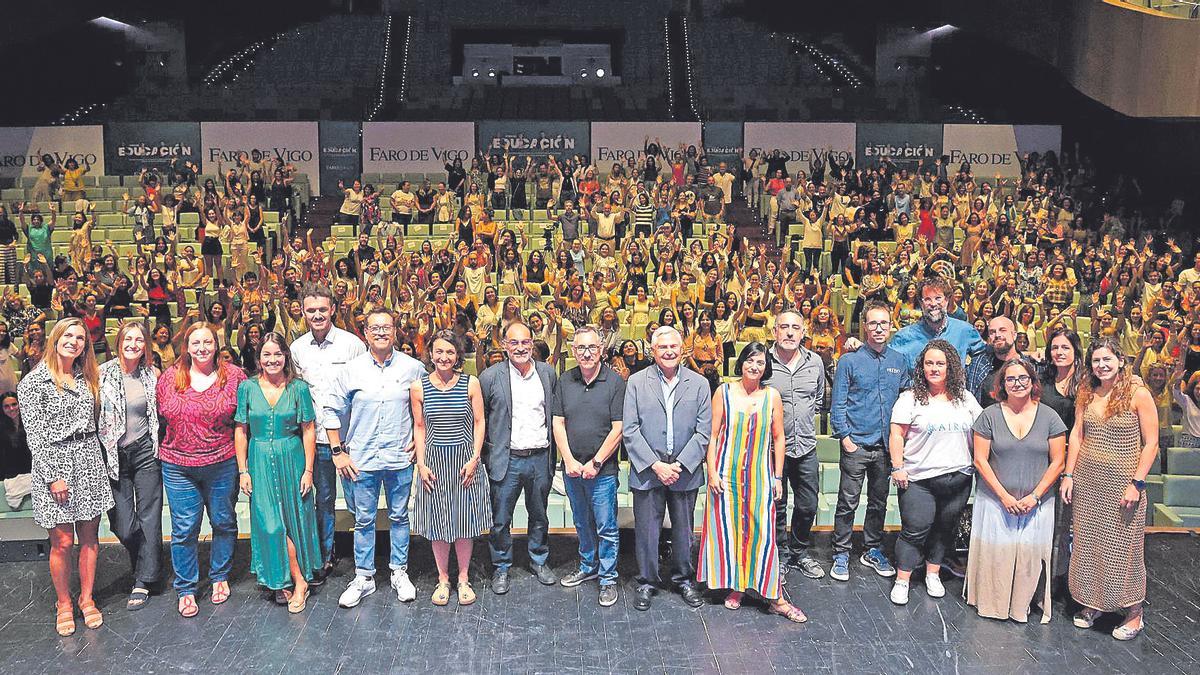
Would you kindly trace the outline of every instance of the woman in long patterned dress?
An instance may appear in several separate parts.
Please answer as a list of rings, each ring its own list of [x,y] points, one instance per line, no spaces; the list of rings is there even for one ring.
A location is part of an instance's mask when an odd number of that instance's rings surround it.
[[[305,610],[310,582],[323,563],[318,536],[313,488],[313,469],[316,453],[315,411],[308,384],[296,377],[292,356],[285,337],[275,331],[263,336],[257,356],[261,371],[257,377],[245,380],[238,386],[234,439],[241,491],[250,497],[251,519],[251,569],[261,585],[276,592],[276,601],[286,603],[291,614]]]
[[[49,531],[51,543],[50,570],[56,597],[56,630],[62,637],[75,633],[74,609],[70,592],[72,548],[78,536],[80,589],[78,603],[87,628],[100,628],[104,619],[92,596],[97,557],[99,517],[115,505],[109,480],[117,477],[116,457],[111,454],[106,461],[97,433],[98,369],[86,327],[78,317],[60,320],[50,333],[44,358],[18,385],[22,419],[32,457],[32,498],[36,523]]]
[[[488,530],[492,521],[488,481],[480,466],[485,429],[482,392],[477,378],[460,372],[465,350],[461,341],[452,330],[435,334],[428,351],[435,371],[411,385],[410,394],[414,423],[415,463],[423,489],[417,490],[412,532],[430,539],[433,548],[439,580],[430,600],[436,605],[447,605],[450,596],[449,555],[453,543],[458,563],[457,593],[460,606],[474,603],[476,596],[469,582],[469,570],[474,538]]]
[[[1070,595],[1085,608],[1073,617],[1075,626],[1089,629],[1101,613],[1126,611],[1126,620],[1111,632],[1117,640],[1132,640],[1144,627],[1142,604],[1146,593],[1144,542],[1146,511],[1145,480],[1158,454],[1158,430],[1157,409],[1149,390],[1135,382],[1117,340],[1109,336],[1092,341],[1085,360],[1090,373],[1080,386],[1077,399],[1076,422],[1070,436],[1066,468],[1061,485],[1064,500],[1073,505],[1073,542],[1069,578]]]
[[[745,592],[753,591],[770,602],[769,611],[798,623],[807,621],[805,614],[783,597],[775,529],[775,501],[781,497],[785,445],[782,404],[779,392],[761,384],[772,375],[766,345],[753,341],[742,350],[734,369],[740,381],[721,385],[713,396],[712,434],[706,461],[710,496],[706,505],[697,579],[714,589],[730,589],[724,605],[731,610],[739,609]]]
[[[999,401],[985,409],[975,422],[973,448],[977,480],[965,590],[967,604],[976,607],[980,616],[1026,623],[1033,601],[1042,609],[1042,623],[1048,623],[1051,615],[1050,591],[1051,561],[1055,517],[1054,488],[1064,464],[1067,428],[1051,407],[1040,403],[1041,388],[1034,365],[1017,358],[1005,362],[994,377],[993,396]]]

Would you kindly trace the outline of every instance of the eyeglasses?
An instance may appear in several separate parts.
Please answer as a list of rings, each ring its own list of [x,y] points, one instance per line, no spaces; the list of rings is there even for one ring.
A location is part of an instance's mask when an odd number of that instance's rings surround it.
[[[598,352],[602,349],[600,345],[577,345],[573,347],[575,352],[582,354],[589,354]]]
[[[371,326],[367,328],[367,332],[378,335],[386,335],[392,333],[394,330],[394,326],[388,325],[379,325],[375,326]]]
[[[1005,385],[1016,385],[1025,386],[1031,383],[1031,377],[1028,375],[1021,375],[1017,376],[1008,376],[1004,378]]]
[[[885,328],[891,325],[889,321],[870,321],[866,323],[867,329],[878,329]]]
[[[508,346],[516,348],[517,347],[532,347],[534,341],[530,340],[508,340],[507,342]]]

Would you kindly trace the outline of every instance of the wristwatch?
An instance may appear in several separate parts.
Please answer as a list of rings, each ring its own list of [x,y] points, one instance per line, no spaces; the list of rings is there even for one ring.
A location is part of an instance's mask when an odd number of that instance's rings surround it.
[[[594,458],[590,461],[594,469],[599,470],[602,468],[603,464],[600,460]]]
[[[1140,480],[1136,478],[1131,480],[1131,484],[1140,492],[1145,491],[1146,485],[1146,480]]]
[[[343,454],[346,452],[343,446],[339,444],[340,445],[332,446],[330,448],[331,455],[335,456],[338,455]]]

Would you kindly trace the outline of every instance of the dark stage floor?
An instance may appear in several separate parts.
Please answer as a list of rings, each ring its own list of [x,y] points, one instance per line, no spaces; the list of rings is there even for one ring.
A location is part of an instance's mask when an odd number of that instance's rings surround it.
[[[473,606],[436,608],[427,601],[435,579],[428,543],[413,541],[417,602],[401,605],[381,577],[379,591],[353,610],[338,609],[336,601],[351,571],[349,562],[310,600],[307,612],[294,616],[265,600],[248,573],[249,542],[239,543],[232,598],[214,609],[204,592],[199,617],[187,621],[176,614],[173,594],[155,596],[142,612],[124,611],[129,569],[122,549],[112,545],[102,548],[98,597],[106,624],[93,632],[80,625],[75,636],[61,640],[53,632],[53,597],[46,563],[0,563],[0,673],[304,672],[309,673],[544,673],[825,672],[848,673],[1200,673],[1200,536],[1152,535],[1147,542],[1150,576],[1147,630],[1133,643],[1118,643],[1108,635],[1115,618],[1088,632],[1073,628],[1067,608],[1056,602],[1053,623],[1018,625],[979,618],[960,598],[961,581],[947,581],[948,596],[935,602],[917,582],[909,606],[896,608],[886,599],[890,583],[855,563],[851,582],[812,581],[790,572],[788,593],[811,617],[807,624],[794,626],[750,603],[733,613],[714,603],[693,611],[675,594],[660,594],[650,612],[636,612],[624,581],[616,607],[598,607],[594,581],[576,589],[540,586],[523,567],[515,570],[513,588],[507,596],[493,596],[484,580],[486,551],[477,546],[474,567],[479,601]],[[559,535],[552,540],[552,565],[562,574],[572,569],[574,538]],[[621,574],[628,575],[634,567],[631,553],[622,557]],[[828,557],[826,533],[821,553]]]

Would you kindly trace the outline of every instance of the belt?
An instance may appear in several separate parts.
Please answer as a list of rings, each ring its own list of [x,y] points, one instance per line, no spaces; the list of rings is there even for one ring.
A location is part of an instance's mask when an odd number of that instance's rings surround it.
[[[517,457],[530,457],[548,450],[550,446],[544,446],[537,448],[510,448],[510,455]]]
[[[886,446],[882,443],[870,444],[865,444],[860,446],[861,449],[870,450],[884,450]]]
[[[97,432],[77,432],[56,441],[63,443],[84,440],[90,437],[94,437]]]

